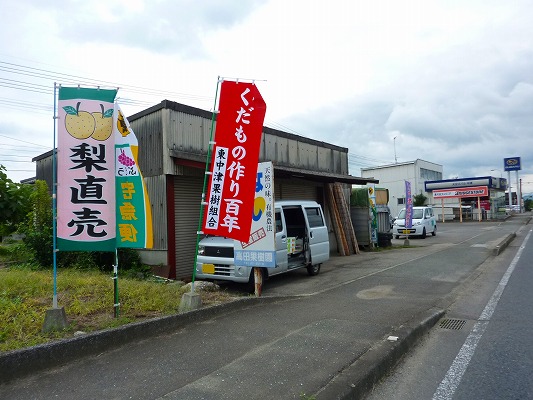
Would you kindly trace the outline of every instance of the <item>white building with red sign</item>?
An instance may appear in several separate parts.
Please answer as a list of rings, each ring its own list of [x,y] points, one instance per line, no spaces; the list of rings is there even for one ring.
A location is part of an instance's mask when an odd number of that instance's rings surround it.
[[[505,191],[507,187],[507,183],[506,179],[486,176],[479,177],[429,181],[425,181],[425,190],[430,193],[432,198],[431,202],[440,221],[452,219],[458,219],[462,221],[463,217],[470,219],[479,220],[486,218],[495,218],[505,215]]]

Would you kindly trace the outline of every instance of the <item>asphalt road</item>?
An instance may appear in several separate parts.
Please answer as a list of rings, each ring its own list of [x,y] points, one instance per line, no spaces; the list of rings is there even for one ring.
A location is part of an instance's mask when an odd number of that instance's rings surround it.
[[[531,225],[525,225],[517,234],[516,238],[502,255],[489,261],[472,284],[456,299],[447,312],[448,323],[435,326],[425,340],[413,350],[389,377],[385,379],[367,398],[371,400],[402,399],[533,399],[533,349],[531,335],[533,331],[533,309],[532,302],[533,272],[531,261],[533,257],[533,238],[531,234]]]
[[[437,236],[424,239],[411,239],[412,247],[334,258],[324,266],[320,275],[310,278],[302,270],[267,281],[264,291],[265,302],[257,303],[191,323],[173,332],[126,345],[0,385],[0,399],[92,399],[96,398],[131,399],[298,399],[305,395],[316,394],[316,399],[327,399],[325,388],[332,388],[339,372],[347,370],[364,355],[422,312],[438,307],[447,308],[455,298],[470,289],[476,277],[488,270],[493,259],[492,248],[510,233],[514,232],[523,224],[523,220],[513,219],[503,223],[485,223],[446,224],[440,228]]]

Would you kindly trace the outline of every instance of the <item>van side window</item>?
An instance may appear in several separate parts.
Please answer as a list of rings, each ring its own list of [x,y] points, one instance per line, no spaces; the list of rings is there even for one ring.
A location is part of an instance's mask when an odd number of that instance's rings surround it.
[[[311,228],[324,226],[324,221],[321,213],[319,208],[305,208],[309,225]]]
[[[275,232],[281,232],[283,228],[282,225],[281,214],[280,212],[276,212],[275,215]]]

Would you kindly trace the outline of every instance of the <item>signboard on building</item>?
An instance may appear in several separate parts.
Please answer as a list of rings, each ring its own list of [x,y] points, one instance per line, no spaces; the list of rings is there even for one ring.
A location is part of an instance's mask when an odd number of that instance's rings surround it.
[[[469,187],[456,189],[434,190],[433,195],[434,199],[453,198],[479,197],[484,197],[489,195],[489,191],[487,186],[479,186],[475,187]]]
[[[504,170],[507,171],[516,171],[521,170],[521,161],[520,157],[513,157],[509,158],[504,158]]]

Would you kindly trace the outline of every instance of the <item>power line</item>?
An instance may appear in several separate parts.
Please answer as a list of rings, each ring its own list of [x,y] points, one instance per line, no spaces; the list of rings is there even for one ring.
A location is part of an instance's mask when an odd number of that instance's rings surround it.
[[[102,86],[106,85],[110,87],[119,88],[135,93],[147,95],[164,97],[167,96],[173,96],[192,100],[207,101],[212,101],[213,96],[206,96],[148,88],[139,86],[122,84],[113,82],[63,73],[58,73],[53,71],[0,61],[0,71],[4,71],[10,73],[50,80],[60,81],[64,84],[73,84],[71,85],[85,84],[93,86]]]
[[[40,147],[45,148],[50,148],[50,147],[42,145],[39,144],[26,141],[14,138],[6,135],[0,134],[1,137],[9,138],[9,139],[24,143],[29,144]]]
[[[46,69],[36,68],[10,62],[0,61],[0,71],[11,74],[55,82],[60,81],[62,85],[72,85],[107,86],[121,89],[127,92],[147,96],[176,97],[199,101],[212,101],[214,97],[162,90],[152,89],[140,86],[120,84],[112,82],[70,74],[57,72]],[[28,81],[4,78],[0,78],[0,86],[21,91],[33,92],[52,96],[53,92],[52,85],[45,85]],[[53,108],[49,104],[34,102],[28,102],[4,97],[0,97],[0,103],[6,107],[25,110],[30,109],[42,112],[53,112]],[[386,164],[390,162],[348,152],[348,164],[352,167],[372,167],[382,164]],[[117,97],[122,104],[138,107],[146,107],[154,103],[139,98],[123,97]],[[265,125],[276,129],[302,136],[300,132],[280,123],[272,121],[265,121]],[[44,148],[50,148],[4,135],[0,135],[19,142],[31,144]]]
[[[18,162],[27,163],[31,163],[31,161],[14,160],[13,160],[2,160],[2,162]]]

